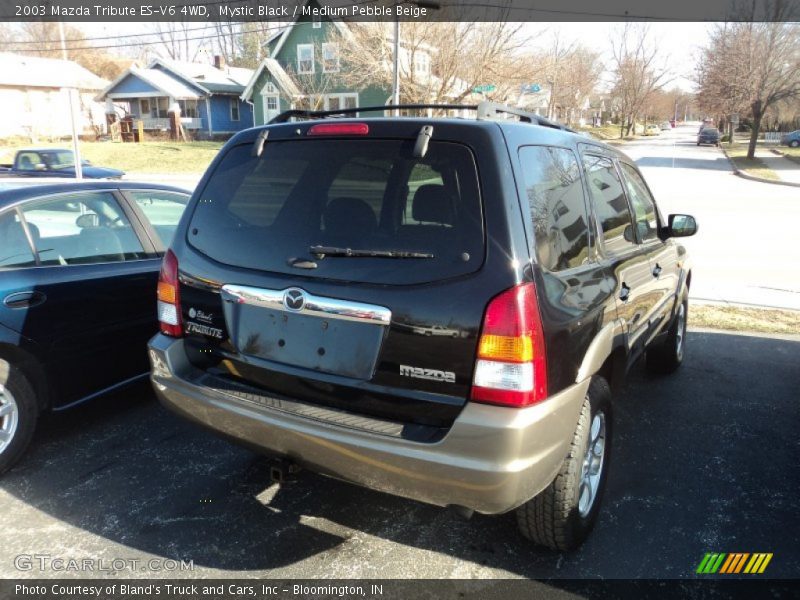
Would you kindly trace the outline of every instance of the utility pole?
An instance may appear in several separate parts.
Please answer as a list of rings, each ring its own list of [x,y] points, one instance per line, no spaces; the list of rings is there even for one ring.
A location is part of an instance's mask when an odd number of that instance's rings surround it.
[[[395,12],[394,33],[394,63],[393,86],[393,91],[392,102],[395,106],[395,107],[399,105],[400,94],[399,87],[399,59],[400,43],[399,39],[400,33],[400,25],[399,16]],[[399,109],[395,108],[394,115],[399,117]]]
[[[82,164],[78,141],[77,127],[75,119],[75,115],[73,101],[73,88],[66,88],[68,93],[69,105],[70,119],[72,134],[73,153],[75,173],[76,179],[82,180],[83,176],[82,171]],[[68,58],[66,47],[64,33],[63,22],[58,22],[59,27],[60,41],[63,59],[67,62]]]

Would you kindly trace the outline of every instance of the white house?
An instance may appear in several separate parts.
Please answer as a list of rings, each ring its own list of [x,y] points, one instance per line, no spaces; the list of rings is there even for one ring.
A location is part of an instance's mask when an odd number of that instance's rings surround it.
[[[73,93],[73,106],[80,134],[93,134],[96,127],[100,131],[105,131],[104,105],[94,100],[95,94],[109,83],[73,61],[25,56],[9,53],[0,53],[0,134],[0,138],[19,136],[35,138],[40,137],[63,137],[71,134],[68,88],[78,89],[78,93]]]

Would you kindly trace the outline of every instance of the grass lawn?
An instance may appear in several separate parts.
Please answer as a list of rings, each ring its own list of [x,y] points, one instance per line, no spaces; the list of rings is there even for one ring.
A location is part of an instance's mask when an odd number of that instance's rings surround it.
[[[738,169],[745,172],[750,175],[766,179],[778,181],[780,179],[776,173],[770,169],[758,158],[750,159],[746,158],[747,152],[747,144],[735,144],[731,146],[723,142],[722,146],[730,159],[732,160]]]
[[[120,169],[128,173],[203,173],[222,146],[222,142],[204,142],[154,142],[132,143],[94,142],[81,142],[80,147],[82,158],[87,159],[95,165]],[[27,140],[0,144],[0,163],[11,163],[17,149],[23,147],[57,147],[71,149],[71,142],[30,144]]]
[[[768,309],[692,304],[689,311],[689,326],[735,331],[788,334],[800,334],[800,311]]]
[[[792,148],[785,146],[779,146],[778,149],[787,159],[791,160],[796,163],[800,164],[800,147],[796,148]]]
[[[588,127],[581,130],[586,132],[597,139],[604,141],[620,140],[620,125],[606,125],[599,127]],[[623,139],[634,139],[632,135]]]

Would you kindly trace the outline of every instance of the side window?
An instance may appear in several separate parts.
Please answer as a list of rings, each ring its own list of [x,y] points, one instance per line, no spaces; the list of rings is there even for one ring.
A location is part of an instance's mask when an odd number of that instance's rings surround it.
[[[26,205],[22,209],[42,265],[66,265],[117,262],[146,258],[143,248],[130,223],[112,194],[107,191],[77,194],[66,194]]]
[[[158,235],[164,247],[169,247],[179,221],[188,202],[189,196],[182,194],[154,190],[131,192],[129,194],[133,199],[149,221]]]
[[[630,165],[625,163],[620,163],[622,168],[627,190],[634,212],[634,216],[639,239],[643,242],[657,238],[658,221],[654,202],[647,187],[638,171]]]
[[[635,246],[636,242],[632,234],[632,215],[613,162],[608,158],[584,154],[583,161],[595,214],[602,231],[605,250],[611,254],[623,252]]]
[[[15,210],[12,210],[0,215],[0,269],[12,267],[27,267],[35,265],[35,259],[30,245],[22,225]]]
[[[16,168],[21,171],[32,171],[36,170],[36,164],[45,164],[41,156],[36,152],[21,152],[18,157]]]
[[[589,245],[589,235],[588,218],[578,162],[572,152],[565,149],[540,146],[526,146],[518,150],[533,224],[537,258],[542,267],[552,272],[560,271],[578,266],[588,261]]]

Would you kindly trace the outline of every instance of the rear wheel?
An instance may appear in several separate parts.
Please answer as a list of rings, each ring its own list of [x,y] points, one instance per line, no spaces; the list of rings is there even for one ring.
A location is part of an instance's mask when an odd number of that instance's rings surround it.
[[[800,147],[800,141],[796,140],[792,140],[789,144],[790,147],[795,148]]]
[[[586,539],[596,520],[606,480],[610,455],[612,427],[610,393],[609,386],[604,379],[597,377],[592,380],[587,393],[569,451],[554,481],[538,495],[517,509],[518,528],[525,537],[538,544],[560,551],[574,549]]]
[[[21,456],[27,447],[33,435],[38,414],[36,401],[32,386],[20,370],[6,361],[0,359],[0,475],[8,470]]]
[[[674,372],[682,363],[684,355],[688,309],[688,300],[684,299],[679,307],[673,323],[664,342],[648,349],[646,356],[646,366],[652,373],[667,374]]]

